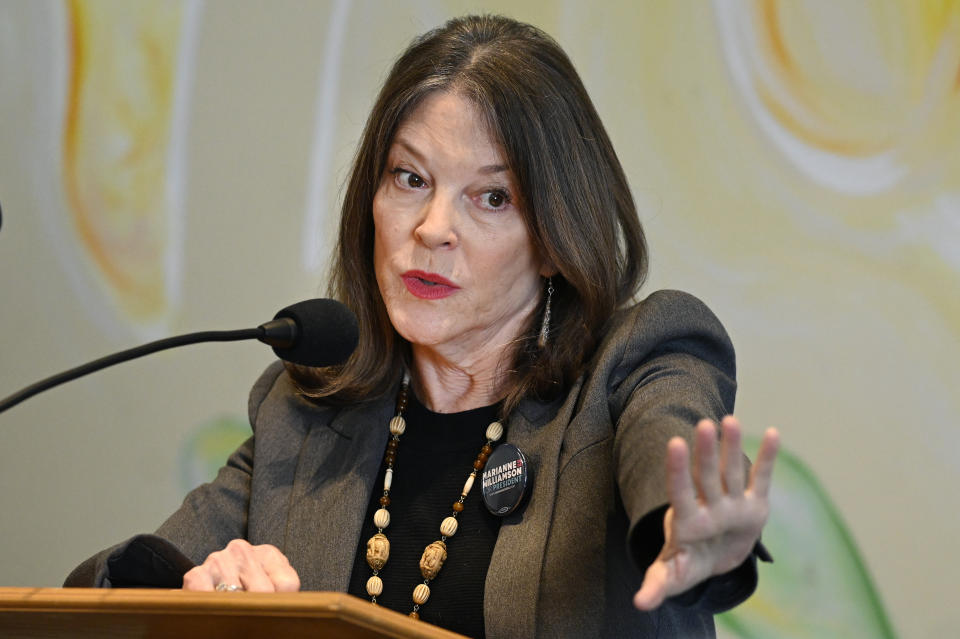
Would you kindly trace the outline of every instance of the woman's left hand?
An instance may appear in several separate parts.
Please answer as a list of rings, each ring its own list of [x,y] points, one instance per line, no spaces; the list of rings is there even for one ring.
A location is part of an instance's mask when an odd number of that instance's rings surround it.
[[[641,588],[634,597],[634,605],[640,610],[654,610],[668,597],[682,593],[710,577],[728,572],[741,564],[753,549],[768,515],[768,493],[774,462],[779,444],[779,435],[775,429],[767,429],[745,488],[744,463],[741,448],[741,426],[734,416],[722,419],[722,437],[718,448],[716,428],[711,420],[701,420],[696,429],[692,473],[688,446],[682,438],[674,437],[667,445],[667,487],[670,504],[664,518],[665,543],[659,555],[647,570]]]

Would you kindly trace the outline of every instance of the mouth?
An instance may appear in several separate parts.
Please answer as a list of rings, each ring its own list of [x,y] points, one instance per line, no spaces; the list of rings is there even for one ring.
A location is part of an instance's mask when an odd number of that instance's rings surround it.
[[[435,273],[431,273],[415,270],[411,270],[402,274],[401,277],[408,290],[415,296],[424,299],[437,299],[449,296],[459,289],[457,285],[440,275]]]

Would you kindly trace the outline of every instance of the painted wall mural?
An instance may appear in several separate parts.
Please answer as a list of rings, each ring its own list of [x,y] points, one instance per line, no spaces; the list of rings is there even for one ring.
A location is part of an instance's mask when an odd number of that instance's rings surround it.
[[[835,637],[858,638],[891,638],[896,636],[865,561],[843,518],[820,483],[807,466],[786,449],[780,456],[771,497],[771,514],[763,536],[764,542],[775,554],[774,564],[759,564],[760,583],[756,593],[742,605],[718,617],[718,624],[732,636],[746,639]],[[760,441],[754,438],[744,443],[748,450],[757,450]]]
[[[30,34],[7,52],[20,63],[9,74],[37,73],[35,94],[44,111],[36,115],[37,136],[42,145],[31,149],[40,176],[35,196],[62,265],[78,297],[105,330],[129,332],[142,338],[165,335],[179,303],[182,265],[185,166],[184,145],[188,132],[186,111],[190,98],[192,59],[201,5],[199,0],[138,3],[110,0],[72,0],[65,2],[14,3],[5,8],[8,28]]]
[[[960,2],[883,1],[858,3],[768,0],[753,2],[713,0],[727,62],[746,105],[766,135],[795,167],[821,185],[845,193],[864,196],[887,191],[906,181],[928,179],[931,170],[936,171],[954,148],[950,141],[960,130]]]
[[[423,0],[402,4],[373,0],[205,2],[201,0],[0,0],[0,194],[5,214],[0,240],[0,330],[19,337],[0,344],[0,385],[11,392],[53,371],[157,336],[261,322],[274,308],[321,292],[339,194],[367,111],[390,62],[412,36],[468,9],[506,12],[554,33],[578,66],[619,151],[640,206],[653,254],[652,286],[690,289],[716,309],[739,347],[740,417],[755,434],[771,423],[781,429],[786,447],[776,472],[771,515],[764,539],[777,561],[761,567],[761,588],[747,603],[717,618],[721,638],[936,637],[955,632],[960,616],[936,597],[952,589],[953,542],[960,529],[952,488],[960,479],[960,429],[960,148],[960,0],[685,0],[606,3],[602,9],[575,2]],[[82,557],[129,534],[154,528],[192,486],[210,479],[232,450],[251,433],[242,412],[246,390],[270,357],[233,349],[170,353],[73,387],[0,416],[0,485],[0,511],[20,515],[0,520],[0,585],[54,585]],[[48,552],[49,568],[39,568],[28,557]]]
[[[180,55],[191,43],[194,14],[183,2],[140,4],[124,2],[90,2],[74,0],[67,4],[68,37],[71,46],[68,70],[68,90],[63,133],[63,175],[66,198],[79,245],[83,247],[101,283],[124,315],[137,324],[150,324],[167,317],[177,297],[181,245],[182,181],[183,106],[191,59]]]

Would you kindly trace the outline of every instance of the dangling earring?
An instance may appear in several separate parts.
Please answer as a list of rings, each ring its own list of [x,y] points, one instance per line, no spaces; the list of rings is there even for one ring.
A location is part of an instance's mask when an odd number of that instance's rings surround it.
[[[547,298],[541,327],[537,343],[539,348],[543,349],[546,345],[548,338],[550,325],[552,296],[554,292],[554,289],[552,285],[552,278],[548,276],[547,289]]]

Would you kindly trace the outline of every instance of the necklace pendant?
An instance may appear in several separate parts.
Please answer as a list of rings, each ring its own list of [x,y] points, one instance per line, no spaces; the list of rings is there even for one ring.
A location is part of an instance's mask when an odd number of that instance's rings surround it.
[[[383,568],[389,557],[390,545],[388,538],[382,533],[378,533],[369,539],[367,543],[366,560],[369,566],[374,570],[378,571]]]
[[[444,541],[435,541],[428,545],[424,551],[420,561],[420,565],[421,573],[425,580],[431,580],[435,578],[439,572],[447,558],[447,550]]]

